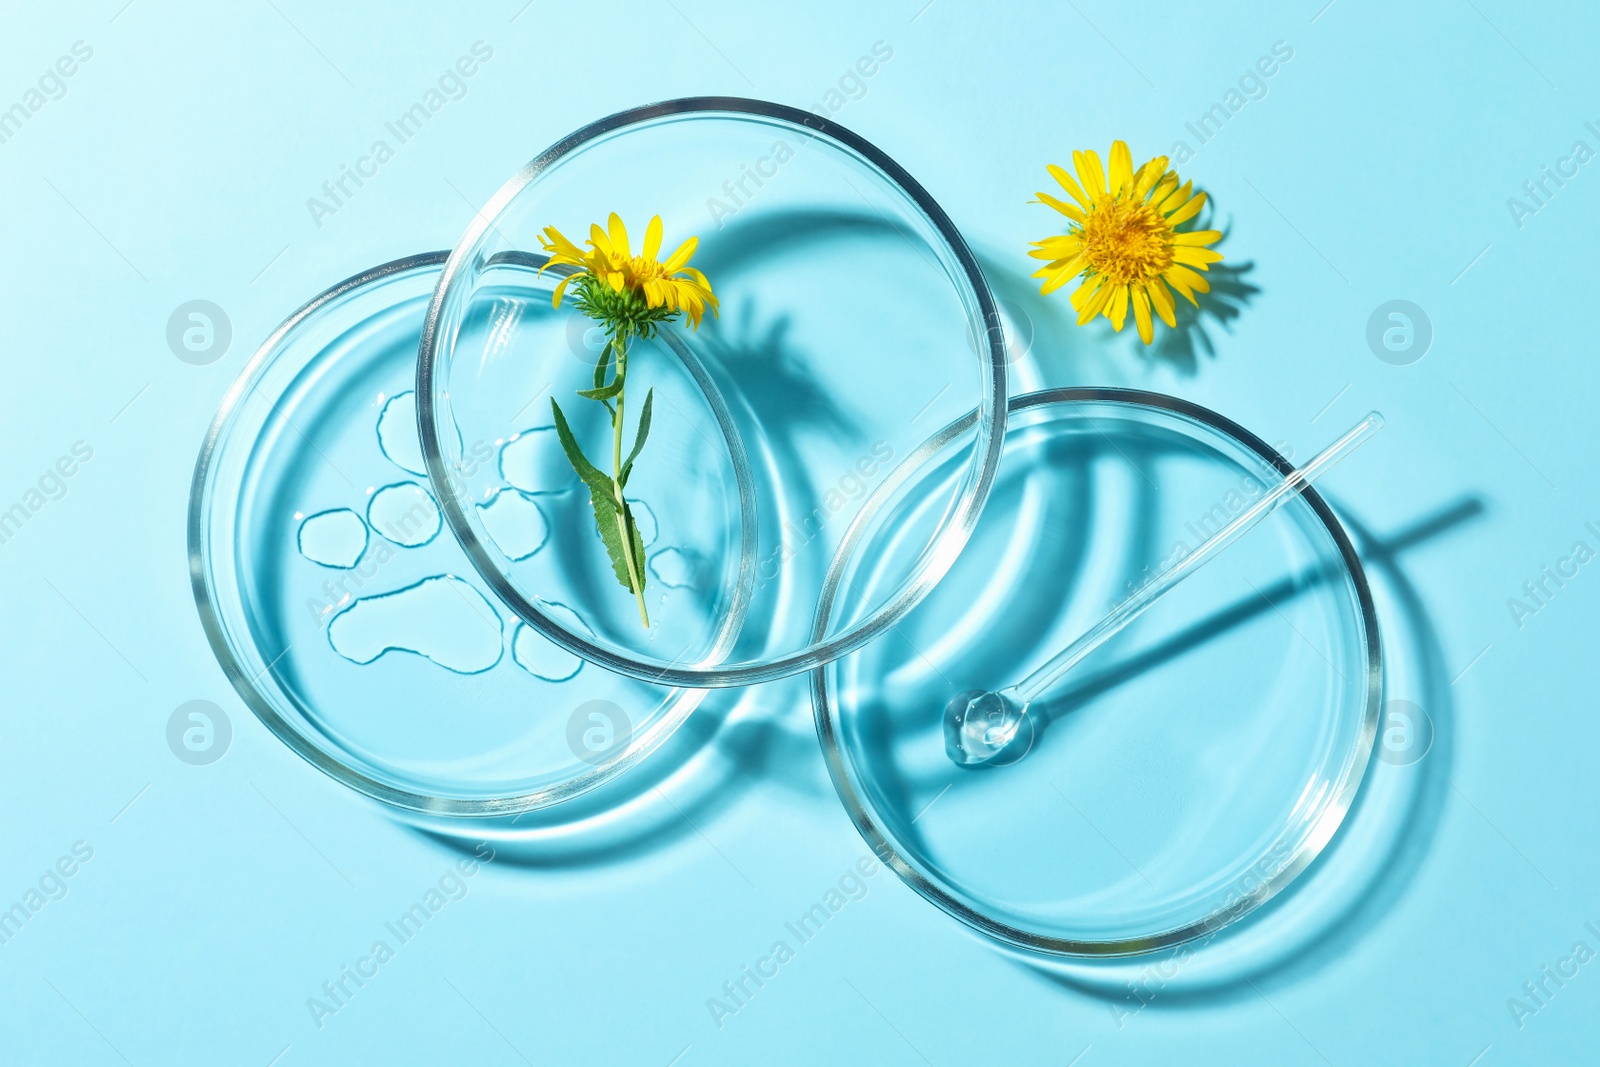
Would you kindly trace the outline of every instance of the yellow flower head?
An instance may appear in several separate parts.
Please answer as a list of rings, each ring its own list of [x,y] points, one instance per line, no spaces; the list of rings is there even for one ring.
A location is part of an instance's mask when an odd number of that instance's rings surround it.
[[[705,275],[687,265],[697,246],[698,237],[688,237],[666,261],[657,260],[662,241],[662,219],[656,215],[649,221],[640,255],[632,255],[624,223],[616,213],[610,213],[607,230],[592,224],[587,251],[581,250],[554,227],[546,227],[539,240],[549,257],[544,269],[568,264],[579,271],[562,279],[553,292],[553,305],[558,308],[568,284],[578,279],[586,312],[624,331],[647,334],[658,323],[676,315],[680,311],[686,312],[693,327],[697,329],[706,307],[717,313],[718,302]]]
[[[1207,201],[1204,193],[1192,193],[1192,183],[1179,184],[1177,172],[1168,170],[1168,157],[1157,157],[1134,170],[1128,145],[1119,139],[1111,148],[1109,182],[1095,151],[1073,151],[1077,181],[1060,166],[1050,165],[1050,173],[1075,202],[1068,203],[1040,191],[1037,197],[1071,220],[1070,232],[1035,242],[1029,256],[1048,261],[1033,277],[1045,279],[1040,292],[1047,295],[1078,276],[1086,276],[1071,298],[1081,326],[1104,314],[1120,332],[1131,304],[1141,339],[1147,345],[1153,342],[1152,308],[1170,328],[1177,326],[1169,286],[1198,307],[1194,292],[1209,292],[1209,283],[1198,273],[1224,257],[1207,247],[1222,237],[1218,230],[1181,231],[1177,228],[1195,217]]]

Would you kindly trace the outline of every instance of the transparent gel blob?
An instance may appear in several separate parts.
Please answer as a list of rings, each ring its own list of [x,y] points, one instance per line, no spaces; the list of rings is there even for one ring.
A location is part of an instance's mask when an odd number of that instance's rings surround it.
[[[360,598],[332,618],[327,629],[329,643],[338,654],[358,664],[366,664],[391,651],[414,653],[456,673],[473,674],[493,668],[502,655],[502,624],[492,605],[469,583],[449,575],[439,575],[397,591]]]
[[[368,527],[359,514],[347,508],[336,508],[306,517],[301,523],[298,535],[298,546],[301,554],[311,561],[327,567],[345,569],[354,568],[366,549],[368,541]]]
[[[367,513],[368,524],[388,540],[404,547],[412,548],[427,544],[440,532],[441,520],[437,505],[428,490],[416,482],[402,482],[376,489],[370,500]]]
[[[530,497],[514,489],[497,491],[487,503],[477,505],[484,528],[496,545],[511,560],[524,560],[544,546],[549,535],[548,524],[541,509]]]

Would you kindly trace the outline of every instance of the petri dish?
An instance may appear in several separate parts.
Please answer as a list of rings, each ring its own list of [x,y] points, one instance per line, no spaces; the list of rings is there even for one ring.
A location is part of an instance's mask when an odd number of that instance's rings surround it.
[[[946,702],[964,689],[998,689],[1023,677],[1292,471],[1290,460],[1238,425],[1202,407],[1158,394],[1116,389],[1058,389],[1012,398],[999,477],[967,549],[934,591],[883,639],[812,672],[814,715],[835,789],[865,840],[917,892],[979,932],[1022,950],[1062,956],[1125,956],[1177,945],[1219,931],[1269,900],[1303,872],[1337,831],[1367,770],[1378,720],[1383,675],[1376,617],[1362,564],[1334,514],[1314,489],[1307,489],[1163,599],[1036,702],[1026,731],[999,766],[962,767],[947,756],[942,720]],[[946,458],[972,431],[971,418],[953,421],[905,460],[868,500],[831,563],[813,627],[818,634],[858,616],[880,582],[897,583],[959,466]]]
[[[811,113],[759,101],[718,97],[675,100],[622,112],[579,129],[538,156],[492,196],[449,256],[427,316],[417,358],[416,387],[423,453],[445,522],[494,596],[527,625],[588,663],[652,682],[691,686],[737,686],[795,674],[872,641],[921,599],[960,552],[992,483],[1005,416],[1005,345],[993,299],[973,256],[941,208],[895,161],[857,135]],[[551,400],[557,399],[589,456],[609,454],[609,416],[575,392],[590,388],[604,335],[569,303],[551,307],[560,271],[544,271],[539,234],[551,225],[579,242],[614,211],[628,224],[635,251],[653,214],[663,219],[667,252],[692,234],[700,239],[692,264],[709,276],[722,308],[693,331],[681,322],[629,347],[629,410],[654,389],[650,436],[628,485],[629,499],[651,511],[661,542],[643,570],[650,625],[644,626],[629,591],[616,582],[593,518],[574,517],[571,533],[534,557],[513,557],[496,544],[479,503],[498,488],[496,471],[460,472],[476,443],[522,433],[519,474],[536,490],[574,480],[554,427]],[[936,427],[975,410],[974,431],[951,449],[959,466],[899,583],[881,587],[848,625],[813,635],[810,623],[828,560],[871,489]],[[727,454],[732,440],[743,443],[754,485],[742,487]],[[705,395],[709,386],[725,395],[733,427],[722,426]],[[557,604],[580,610],[586,625],[574,627]],[[705,381],[680,372],[689,363],[705,368]]]
[[[206,635],[231,684],[259,719],[290,748],[336,780],[393,806],[445,817],[512,815],[564,802],[612,778],[663,744],[706,692],[652,684],[594,668],[510,614],[473,570],[443,524],[435,486],[426,473],[416,421],[415,355],[427,307],[447,255],[439,251],[384,264],[334,286],[299,309],[264,342],[226,395],[199,455],[191,488],[188,539],[192,586]],[[531,485],[520,463],[526,439],[510,431],[464,450],[457,473],[496,488],[472,505],[502,553],[523,560],[551,550],[572,526],[577,494],[560,485]],[[586,626],[580,608],[551,605],[574,630]],[[710,645],[732,643],[737,620],[731,613]],[[723,442],[724,463],[739,454],[736,442]],[[651,545],[660,535],[639,521]],[[721,398],[702,394],[714,411]]]

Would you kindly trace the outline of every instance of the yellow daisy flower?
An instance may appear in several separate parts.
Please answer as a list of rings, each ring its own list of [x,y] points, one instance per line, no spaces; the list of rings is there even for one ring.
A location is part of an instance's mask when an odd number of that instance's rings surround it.
[[[643,540],[626,489],[651,427],[654,389],[648,390],[638,416],[632,448],[623,459],[631,341],[651,338],[661,325],[685,313],[696,330],[707,307],[716,315],[719,304],[704,274],[688,265],[699,241],[695,236],[686,240],[664,262],[658,259],[664,232],[659,214],[649,221],[640,255],[633,255],[622,219],[613,211],[605,229],[593,224],[585,251],[551,225],[538,238],[548,257],[539,273],[556,266],[575,268],[560,279],[552,294],[553,307],[559,308],[569,285],[574,285],[574,306],[603,327],[608,339],[593,370],[593,388],[577,390],[580,397],[603,404],[610,419],[610,474],[589,460],[556,399],[550,398],[556,435],[574,471],[589,488],[597,529],[619,583],[634,595],[643,626],[651,626],[644,594],[647,579]]]
[[[658,259],[663,233],[661,218],[655,215],[649,222],[640,255],[632,255],[624,223],[616,213],[610,213],[607,230],[592,224],[586,252],[552,226],[546,227],[539,239],[549,258],[543,269],[568,264],[580,272],[563,278],[553,293],[553,304],[558,308],[568,284],[587,275],[608,287],[619,299],[607,300],[599,293],[602,315],[633,333],[640,324],[659,322],[683,310],[696,330],[708,305],[716,313],[719,304],[704,274],[687,265],[697,246],[698,237],[689,237],[663,262]]]
[[[1183,231],[1177,228],[1197,215],[1206,202],[1206,193],[1192,193],[1192,182],[1181,184],[1163,155],[1134,170],[1128,145],[1117,139],[1111,148],[1109,180],[1095,151],[1073,151],[1077,181],[1060,166],[1050,165],[1049,172],[1074,201],[1069,203],[1039,191],[1038,199],[1067,217],[1072,224],[1068,233],[1033,242],[1030,256],[1048,262],[1032,276],[1045,279],[1040,292],[1047,295],[1082,274],[1085,278],[1070,298],[1081,326],[1103,314],[1118,332],[1122,330],[1131,304],[1141,340],[1147,345],[1153,342],[1152,308],[1169,327],[1175,327],[1174,305],[1169,286],[1198,307],[1194,292],[1209,292],[1209,283],[1199,274],[1224,257],[1207,247],[1223,236],[1217,230]]]

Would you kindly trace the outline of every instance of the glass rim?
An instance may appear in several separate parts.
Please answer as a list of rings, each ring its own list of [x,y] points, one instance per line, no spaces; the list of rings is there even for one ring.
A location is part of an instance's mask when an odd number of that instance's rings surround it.
[[[485,818],[514,815],[555,807],[622,775],[670,738],[705,697],[705,691],[679,687],[669,709],[610,758],[565,781],[535,789],[480,796],[445,796],[406,788],[360,769],[323,747],[285,717],[236,652],[214,586],[206,520],[214,498],[213,475],[222,445],[241,407],[282,350],[283,341],[321,310],[370,286],[408,274],[436,269],[447,260],[448,252],[441,250],[414,254],[374,266],[349,277],[313,297],[284,320],[257,347],[229,387],[209,425],[190,482],[186,541],[192,593],[208,644],[230,685],[256,718],[289,749],[335,781],[394,808],[449,818]]]
[[[874,640],[920,602],[949,569],[975,527],[998,471],[1007,411],[1006,347],[998,308],[977,259],[952,221],[927,191],[893,159],[858,134],[812,112],[753,98],[705,96],[674,99],[627,109],[585,125],[544,150],[507,181],[475,215],[449,255],[426,314],[417,357],[417,413],[424,463],[431,483],[449,488],[449,464],[440,445],[440,425],[435,396],[444,308],[464,282],[475,253],[494,229],[497,216],[537,177],[588,144],[622,129],[661,118],[727,115],[771,120],[803,128],[857,155],[876,170],[928,220],[952,256],[979,315],[988,355],[978,346],[977,358],[987,395],[975,412],[978,438],[963,483],[913,574],[887,603],[832,638],[812,640],[802,648],[759,659],[705,666],[664,663],[631,655],[589,639],[544,612],[511,582],[473,529],[454,493],[436,492],[445,521],[480,577],[516,616],[557,645],[605,669],[656,684],[712,688],[743,686],[794,675],[830,662]],[[975,342],[981,324],[970,322]]]
[[[1287,887],[1321,854],[1343,823],[1369,767],[1381,711],[1382,653],[1376,610],[1363,564],[1343,525],[1315,487],[1307,483],[1299,492],[1331,539],[1355,591],[1360,635],[1365,652],[1365,696],[1360,727],[1342,765],[1336,786],[1311,835],[1303,839],[1279,869],[1250,892],[1192,922],[1143,936],[1085,940],[1045,936],[989,916],[926,875],[903,855],[855,787],[838,737],[837,708],[830,695],[827,663],[811,672],[812,705],[818,737],[834,789],[855,827],[877,857],[922,897],[979,933],[1014,948],[1064,957],[1103,958],[1139,955],[1183,944],[1214,933],[1246,916]],[[1117,387],[1070,387],[1039,390],[1010,398],[1010,415],[1062,403],[1099,402],[1155,409],[1182,416],[1229,437],[1288,477],[1296,470],[1286,457],[1249,430],[1211,409],[1170,395]],[[969,430],[975,414],[970,412],[934,434],[900,464],[865,503],[830,562],[812,631],[825,628],[847,565],[875,514],[894,492],[948,444]]]

